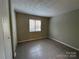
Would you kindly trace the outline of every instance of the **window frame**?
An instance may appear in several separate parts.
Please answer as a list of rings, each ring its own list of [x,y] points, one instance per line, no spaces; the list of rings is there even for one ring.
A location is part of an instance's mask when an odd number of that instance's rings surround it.
[[[33,18],[29,19],[29,32],[42,32],[42,21],[40,19],[31,19]],[[30,31],[30,20],[34,20],[35,22],[35,31]],[[40,31],[36,31],[36,21],[38,21],[39,20],[41,23],[40,27],[41,25]]]

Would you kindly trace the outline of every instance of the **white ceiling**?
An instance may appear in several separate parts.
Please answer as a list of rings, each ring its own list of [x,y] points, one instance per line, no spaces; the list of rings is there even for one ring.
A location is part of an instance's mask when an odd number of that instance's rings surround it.
[[[50,16],[48,17],[54,16],[67,12],[74,10],[79,9],[79,0],[12,0],[12,4],[14,5],[15,10],[22,12],[31,14],[35,15],[44,16]]]

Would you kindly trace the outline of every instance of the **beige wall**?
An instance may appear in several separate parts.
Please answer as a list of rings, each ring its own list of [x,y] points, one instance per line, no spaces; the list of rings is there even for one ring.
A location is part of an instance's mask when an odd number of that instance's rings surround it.
[[[75,10],[75,11],[70,12],[57,16],[53,17],[50,22],[50,36],[51,38],[55,38],[60,41],[70,45],[78,49],[79,49],[79,10]]]
[[[36,16],[26,14],[20,13],[17,12],[16,15],[16,17],[17,29],[18,41],[24,41],[28,40],[41,38],[48,37],[48,33],[49,29],[48,31],[49,25],[49,18]],[[38,19],[39,21],[39,18],[42,22],[42,31],[40,32],[29,32],[29,19]]]

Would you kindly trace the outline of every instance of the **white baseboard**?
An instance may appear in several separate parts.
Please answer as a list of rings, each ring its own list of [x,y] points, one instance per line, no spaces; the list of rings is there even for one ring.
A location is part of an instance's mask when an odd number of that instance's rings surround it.
[[[79,49],[72,46],[66,43],[60,41],[54,38],[49,38],[60,43],[71,48],[76,50],[79,51]]]
[[[37,40],[42,39],[47,37],[41,37],[39,38],[30,39],[26,40],[18,41],[18,43],[21,43],[29,41]]]

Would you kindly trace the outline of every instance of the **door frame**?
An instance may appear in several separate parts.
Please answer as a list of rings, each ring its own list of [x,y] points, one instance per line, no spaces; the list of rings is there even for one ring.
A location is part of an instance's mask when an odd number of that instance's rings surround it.
[[[12,32],[13,34],[12,22],[12,16],[11,12],[12,14],[11,7],[11,0],[9,0],[9,12],[10,24],[10,30],[11,38],[12,50],[12,55],[13,59],[14,59],[14,55],[13,46],[13,36]]]

